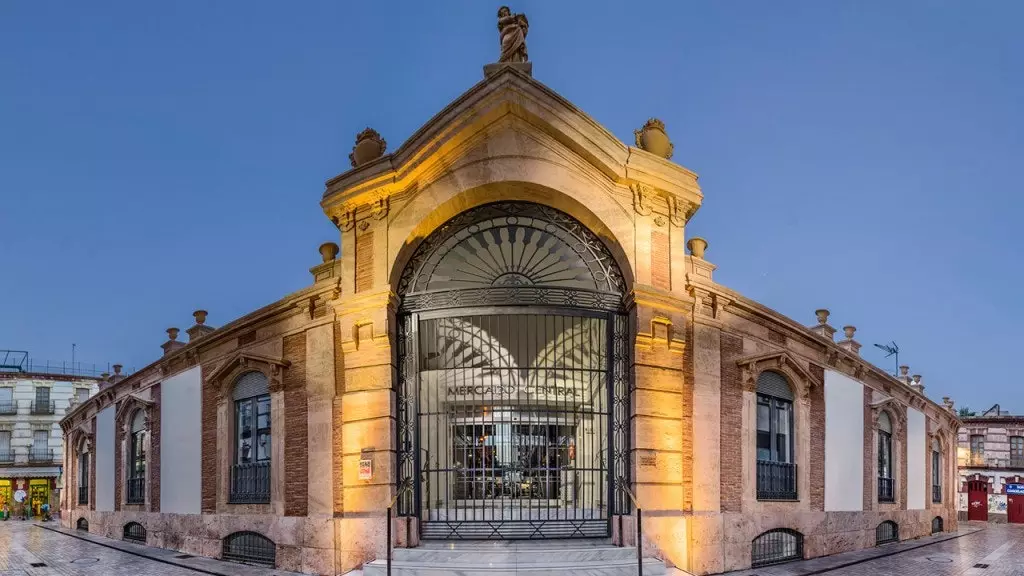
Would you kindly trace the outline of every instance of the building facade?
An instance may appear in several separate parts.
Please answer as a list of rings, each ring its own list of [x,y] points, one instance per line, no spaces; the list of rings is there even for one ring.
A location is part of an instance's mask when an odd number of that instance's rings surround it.
[[[958,512],[961,519],[995,522],[1024,523],[1024,416],[1007,414],[997,405],[978,416],[964,417],[958,434],[959,496]]]
[[[3,366],[0,370],[0,508],[6,508],[12,516],[39,516],[42,505],[48,503],[54,511],[59,507],[63,454],[63,439],[59,422],[69,410],[86,401],[97,392],[100,378],[78,374],[57,374],[25,369],[21,362],[14,363],[0,362]],[[0,351],[0,359],[9,359],[20,353]]]
[[[669,160],[672,148],[662,123],[649,120],[630,147],[531,75],[528,63],[488,66],[486,78],[446,107],[391,154],[372,129],[358,135],[350,170],[328,181],[320,206],[338,229],[341,246],[325,243],[310,286],[217,329],[205,325],[206,313],[198,310],[186,343],[171,328],[162,358],[96,395],[64,418],[68,491],[89,487],[85,497],[65,501],[66,525],[197,555],[248,560],[315,574],[346,573],[386,554],[388,533],[396,547],[415,547],[425,540],[605,537],[618,544],[635,545],[637,506],[643,510],[643,552],[671,566],[702,574],[852,550],[956,528],[954,444],[958,422],[950,407],[930,402],[919,383],[891,376],[861,358],[852,325],[837,341],[824,309],[808,327],[715,282],[704,239],[685,237],[686,225],[704,200],[695,173]]]

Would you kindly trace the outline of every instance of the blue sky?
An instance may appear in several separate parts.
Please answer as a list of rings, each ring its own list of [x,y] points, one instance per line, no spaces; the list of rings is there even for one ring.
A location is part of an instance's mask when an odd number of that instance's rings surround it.
[[[1024,2],[865,1],[827,2],[553,2],[536,0],[511,5],[530,17],[529,50],[536,78],[568,98],[624,141],[651,115],[665,120],[675,145],[674,160],[700,174],[706,201],[686,232],[706,237],[718,281],[808,325],[817,307],[831,308],[833,326],[855,324],[864,355],[887,369],[895,369],[871,344],[895,340],[934,400],[947,395],[978,410],[995,404],[1024,413],[1015,372],[1024,316],[1017,295],[1022,273],[1017,221],[1022,205],[1019,171],[1024,155],[1024,41]],[[142,367],[158,357],[166,326],[190,327],[192,309],[205,308],[218,326],[308,284],[318,245],[338,235],[318,206],[325,180],[345,170],[355,134],[368,125],[380,131],[394,149],[441,108],[480,79],[482,65],[497,58],[496,4],[481,2],[21,2],[0,5],[0,348],[28,349],[36,359],[69,360],[73,342],[80,360]]]

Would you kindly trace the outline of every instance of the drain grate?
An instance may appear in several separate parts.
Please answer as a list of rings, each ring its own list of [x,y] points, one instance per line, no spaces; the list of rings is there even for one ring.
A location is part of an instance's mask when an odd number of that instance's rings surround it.
[[[71,563],[96,563],[100,560],[97,558],[79,558],[72,560]]]
[[[989,564],[979,563],[973,566],[974,568],[987,569],[989,566]]]
[[[928,561],[944,563],[952,563],[953,560],[951,558],[943,557],[927,557]]]
[[[32,567],[45,567],[46,565],[45,563],[41,562],[35,562],[28,564]]]
[[[174,558],[179,559],[184,559],[193,558],[193,555],[185,554],[182,554],[174,556]]]

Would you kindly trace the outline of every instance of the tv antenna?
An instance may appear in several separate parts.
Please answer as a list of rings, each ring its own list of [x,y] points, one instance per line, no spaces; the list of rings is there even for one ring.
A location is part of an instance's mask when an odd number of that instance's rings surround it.
[[[887,345],[879,344],[874,344],[874,346],[886,352],[886,358],[891,356],[895,356],[897,371],[893,374],[898,374],[899,360],[898,358],[899,354],[899,348],[897,344],[892,340],[891,343]]]

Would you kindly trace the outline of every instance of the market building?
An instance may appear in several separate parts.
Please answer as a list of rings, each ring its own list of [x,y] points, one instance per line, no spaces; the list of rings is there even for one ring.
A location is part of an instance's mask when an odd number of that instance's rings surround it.
[[[959,491],[958,511],[961,520],[972,520],[996,522],[1024,523],[1024,415],[1013,415],[1001,410],[998,404],[979,415],[963,417],[958,439]]]
[[[637,130],[634,145],[626,145],[564,98],[533,78],[525,50],[526,18],[501,11],[502,60],[485,68],[485,76],[391,152],[373,129],[359,133],[348,170],[328,181],[319,206],[339,231],[340,244],[324,243],[310,286],[216,329],[199,310],[184,342],[173,327],[157,361],[102,391],[65,417],[66,474],[65,525],[193,554],[258,563],[316,574],[343,573],[358,568],[377,575],[391,543],[403,574],[414,574],[416,562],[444,562],[456,570],[459,559],[438,556],[436,543],[469,539],[538,540],[607,539],[608,551],[560,560],[636,573],[628,548],[622,561],[612,548],[636,545],[638,508],[642,510],[643,550],[653,574],[674,567],[699,575],[853,550],[955,529],[956,415],[926,398],[919,382],[893,376],[861,359],[853,325],[837,339],[826,309],[808,327],[716,282],[705,239],[686,237],[686,226],[705,199],[695,173],[674,162],[667,127],[653,118]]]
[[[91,369],[82,370],[75,364],[32,363],[26,351],[0,350],[0,510],[6,510],[13,517],[40,516],[43,504],[49,504],[54,511],[58,508],[63,453],[62,434],[58,423],[70,409],[85,401],[98,391],[99,375],[93,375]]]

